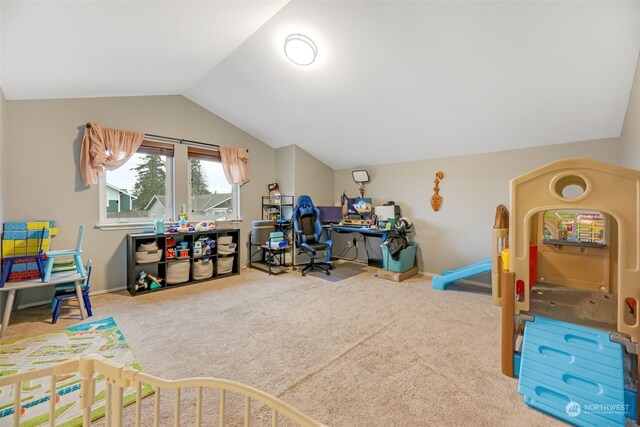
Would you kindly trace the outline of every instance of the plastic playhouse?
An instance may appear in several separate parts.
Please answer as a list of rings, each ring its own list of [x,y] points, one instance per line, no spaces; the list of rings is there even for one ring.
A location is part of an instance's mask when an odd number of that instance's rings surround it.
[[[499,206],[494,229],[492,286],[494,302],[502,307],[502,373],[519,379],[518,390],[528,405],[575,425],[625,425],[625,418],[636,418],[638,402],[638,344],[640,337],[637,308],[640,292],[640,172],[588,159],[568,159],[554,162],[513,179],[510,184],[510,213]]]

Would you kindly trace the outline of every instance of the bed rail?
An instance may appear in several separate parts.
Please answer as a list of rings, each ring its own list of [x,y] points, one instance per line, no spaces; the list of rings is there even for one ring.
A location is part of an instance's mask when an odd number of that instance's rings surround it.
[[[106,386],[105,407],[105,426],[110,427],[121,427],[123,423],[123,393],[125,388],[132,387],[136,390],[135,413],[135,427],[141,426],[142,405],[141,390],[144,384],[155,388],[153,411],[153,425],[159,427],[162,390],[173,390],[175,397],[173,410],[175,427],[181,425],[181,392],[186,389],[195,389],[195,426],[203,425],[203,390],[215,390],[219,391],[218,414],[218,425],[222,427],[226,425],[226,404],[229,393],[234,393],[244,397],[243,425],[249,427],[251,418],[252,402],[258,402],[271,410],[271,427],[277,427],[279,414],[302,427],[320,427],[325,426],[300,411],[277,398],[250,386],[227,380],[212,378],[191,378],[175,380],[166,380],[108,360],[98,355],[88,355],[32,371],[0,377],[0,387],[13,386],[13,410],[12,419],[14,427],[19,427],[22,409],[21,395],[22,383],[32,380],[49,377],[51,384],[55,384],[56,375],[78,373],[82,376],[79,406],[82,410],[83,426],[88,427],[91,423],[91,409],[95,401],[95,382],[98,375],[104,378]],[[49,404],[49,426],[55,426],[56,398],[56,387],[50,387]]]

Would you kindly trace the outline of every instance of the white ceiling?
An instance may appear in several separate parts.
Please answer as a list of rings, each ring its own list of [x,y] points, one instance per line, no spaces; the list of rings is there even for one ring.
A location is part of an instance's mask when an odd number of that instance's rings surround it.
[[[243,42],[286,4],[286,0],[268,1],[89,1],[28,1],[2,0],[3,64],[2,86],[7,99],[27,99],[180,94],[192,86]]]
[[[150,2],[3,2],[3,88],[8,99],[108,96],[181,93],[274,147],[296,144],[336,169],[619,136],[640,49],[640,2],[547,2],[307,1],[295,0],[289,3],[256,1]],[[315,40],[319,51],[317,62],[307,67],[295,66],[283,56],[284,37],[297,31]]]

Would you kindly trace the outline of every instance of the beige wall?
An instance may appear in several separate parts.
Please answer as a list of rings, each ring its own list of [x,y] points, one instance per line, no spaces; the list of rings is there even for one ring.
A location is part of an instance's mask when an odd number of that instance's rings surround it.
[[[333,191],[334,189],[335,171],[331,168],[301,148],[295,145],[295,192],[296,196],[305,194],[310,196],[316,206],[334,205],[336,197],[334,197]]]
[[[571,157],[588,157],[611,163],[618,162],[618,139],[608,139],[595,141],[574,143],[469,156],[464,156],[364,168],[369,171],[371,181],[366,188],[366,196],[374,198],[374,205],[391,199],[401,206],[403,215],[412,219],[415,227],[415,240],[419,245],[419,266],[421,271],[438,273],[445,269],[458,267],[489,258],[491,253],[491,235],[496,205],[509,203],[509,180],[525,172],[557,159]],[[351,169],[335,171],[335,195],[346,189],[349,196],[356,197],[358,189],[351,176]],[[440,170],[444,171],[445,177],[440,184],[440,193],[444,200],[442,210],[434,213],[430,205],[435,173]],[[334,237],[334,254],[338,255],[344,252],[345,234]],[[379,252],[380,239],[369,239],[368,250]],[[346,257],[353,257],[354,251],[346,252]],[[363,259],[361,249],[359,259]]]
[[[281,194],[286,195],[295,195],[295,171],[296,167],[295,158],[295,145],[290,145],[288,146],[282,147],[275,150],[275,159],[276,181],[278,183]]]
[[[58,222],[61,232],[53,241],[53,248],[73,247],[79,223],[87,226],[84,247],[86,255],[92,257],[96,269],[91,281],[93,289],[100,290],[121,288],[126,285],[126,234],[133,231],[103,231],[95,228],[99,218],[98,187],[85,188],[81,183],[78,168],[79,151],[85,122],[94,121],[105,126],[142,131],[148,133],[249,148],[251,159],[249,164],[251,180],[241,188],[242,241],[246,241],[252,220],[261,216],[261,196],[267,192],[267,184],[275,179],[274,150],[253,137],[181,96],[159,96],[155,97],[126,97],[58,100],[8,101],[5,110],[6,121],[10,124],[5,141],[3,178],[11,183],[3,197],[5,204],[5,220],[51,218]],[[186,202],[187,170],[176,171],[176,207]],[[21,304],[43,300],[47,294],[32,292],[24,295]],[[186,156],[186,148],[176,146],[176,160]],[[246,258],[246,247],[243,247],[243,263]]]
[[[337,198],[333,195],[334,187],[334,170],[301,148],[295,145],[291,145],[276,149],[275,154],[276,174],[281,194],[298,196],[305,194],[310,196],[316,205],[333,205]]]
[[[620,139],[620,164],[624,166],[636,169],[640,169],[640,56],[639,58],[634,80],[622,131]]]
[[[3,172],[4,168],[3,161],[3,155],[5,150],[4,146],[5,138],[4,136],[6,131],[6,122],[5,118],[6,114],[5,110],[6,108],[6,102],[4,94],[0,86],[0,224],[4,223],[3,222],[4,214],[4,200],[5,200]]]

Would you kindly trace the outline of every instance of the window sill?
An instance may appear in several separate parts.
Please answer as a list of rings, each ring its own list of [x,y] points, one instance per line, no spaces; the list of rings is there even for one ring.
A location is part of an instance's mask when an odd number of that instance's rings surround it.
[[[132,230],[149,229],[153,229],[155,223],[143,222],[121,222],[119,223],[100,223],[96,224],[96,228],[104,231],[117,230]],[[177,222],[167,221],[165,219],[165,228],[171,225],[177,225]],[[231,219],[232,223],[242,223],[243,219]],[[201,219],[193,219],[189,222],[204,221]]]
[[[96,228],[104,231],[115,230],[122,230],[143,229],[147,228],[152,229],[154,225],[153,223],[145,222],[122,222],[120,223],[100,223],[96,224]]]

